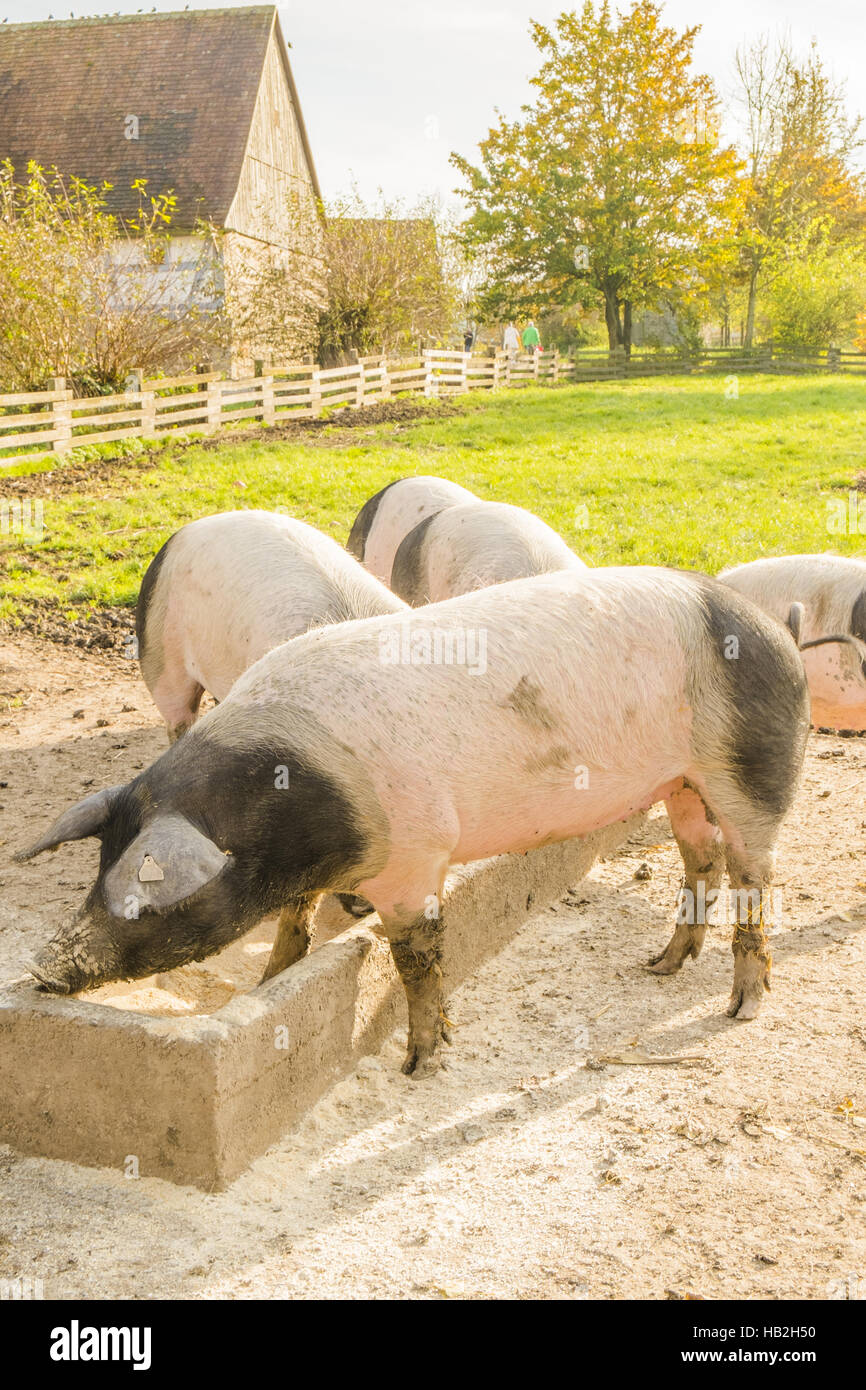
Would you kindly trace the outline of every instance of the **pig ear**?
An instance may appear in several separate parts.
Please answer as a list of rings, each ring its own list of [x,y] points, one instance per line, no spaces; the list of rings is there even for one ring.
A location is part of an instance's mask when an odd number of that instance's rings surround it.
[[[193,895],[213,879],[232,862],[213,841],[199,831],[182,815],[168,815],[155,818],[128,846],[105,876],[103,888],[106,905],[114,917],[129,917],[131,905],[135,908],[134,917],[141,911],[164,912]]]
[[[98,835],[106,824],[118,795],[123,788],[123,783],[90,795],[63,813],[44,834],[30,847],[15,854],[16,862],[23,862],[47,850],[54,850],[62,843]]]
[[[804,607],[802,603],[796,602],[791,605],[787,619],[787,625],[791,632],[798,647],[800,646],[802,627],[804,616]]]

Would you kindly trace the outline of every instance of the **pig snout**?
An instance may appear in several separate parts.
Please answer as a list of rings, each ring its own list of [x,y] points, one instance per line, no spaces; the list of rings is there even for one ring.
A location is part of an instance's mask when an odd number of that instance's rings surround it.
[[[74,994],[84,988],[86,977],[84,973],[60,942],[50,942],[30,966],[30,971],[43,991],[56,994]]]
[[[117,957],[109,942],[101,940],[86,915],[80,914],[49,941],[30,966],[30,971],[43,991],[58,994],[74,994],[118,977],[120,973]]]

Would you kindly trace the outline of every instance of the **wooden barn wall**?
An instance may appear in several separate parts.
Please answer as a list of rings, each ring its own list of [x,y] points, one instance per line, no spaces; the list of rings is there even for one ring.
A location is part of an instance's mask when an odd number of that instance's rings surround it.
[[[279,245],[290,245],[295,238],[291,220],[286,211],[289,195],[293,193],[311,194],[312,183],[289,86],[276,40],[272,37],[267,53],[251,129],[250,138],[237,191],[226,221],[227,230]]]

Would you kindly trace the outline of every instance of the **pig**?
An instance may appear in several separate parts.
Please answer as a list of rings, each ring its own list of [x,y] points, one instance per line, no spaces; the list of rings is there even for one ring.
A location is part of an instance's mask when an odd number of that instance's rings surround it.
[[[413,607],[453,597],[492,585],[549,572],[585,568],[584,563],[554,530],[531,512],[509,504],[477,500],[469,503],[454,505],[424,519],[404,538],[396,552],[389,587]]]
[[[393,481],[366,502],[353,523],[347,542],[348,552],[385,585],[389,583],[396,551],[404,537],[420,522],[449,506],[479,500],[468,490],[448,480],[433,476],[419,476]]]
[[[171,537],[154,558],[143,577],[136,613],[136,632],[141,674],[166,724],[170,742],[186,731],[197,718],[201,698],[206,690],[221,702],[241,673],[272,648],[314,626],[398,611],[406,606],[331,539],[305,523],[281,514],[258,510],[218,513],[189,523]]]
[[[802,662],[789,632],[739,595],[704,575],[636,567],[564,571],[505,583],[424,608],[316,629],[270,651],[238,679],[227,696],[133,781],[94,793],[65,812],[19,859],[91,835],[102,840],[98,876],[83,906],[47,945],[31,968],[47,991],[73,993],[113,979],[141,977],[211,955],[279,908],[278,930],[264,979],[294,964],[306,951],[315,903],[324,891],[358,893],[375,905],[409,1004],[407,1075],[434,1072],[448,1029],[440,969],[448,908],[440,909],[448,865],[579,837],[665,801],[693,903],[708,901],[726,866],[738,903],[730,1016],[753,1019],[769,986],[770,960],[760,907],[772,874],[775,840],[798,786],[808,729],[808,696]],[[701,950],[707,921],[702,911],[679,912],[671,941],[650,963],[656,974],[669,975]]]
[[[795,604],[802,609],[798,630],[811,700],[811,722],[816,726],[861,731],[866,729],[866,560],[827,554],[763,558],[722,571],[717,578],[781,621],[788,621]]]

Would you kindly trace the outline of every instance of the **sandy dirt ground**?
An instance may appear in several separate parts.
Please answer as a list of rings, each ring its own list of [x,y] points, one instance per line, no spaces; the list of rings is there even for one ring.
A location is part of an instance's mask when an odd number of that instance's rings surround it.
[[[447,1071],[419,1084],[401,1076],[402,1032],[337,1085],[227,1192],[209,1194],[115,1171],[18,1156],[0,1146],[0,1278],[42,1278],[46,1297],[113,1298],[718,1298],[866,1298],[866,808],[866,740],[813,735],[802,789],[778,848],[782,918],[773,935],[774,987],[757,1022],[740,1025],[724,1017],[732,970],[728,928],[712,928],[702,957],[669,980],[648,975],[643,964],[669,937],[680,868],[665,816],[654,813],[640,837],[522,929],[511,945],[454,994],[448,1011],[457,1026]],[[65,805],[97,787],[126,779],[163,751],[164,735],[133,661],[63,648],[25,636],[0,640],[0,982],[13,978],[91,884],[97,850],[86,843],[19,867],[10,857]],[[640,1059],[659,1055],[687,1060],[656,1066]]]

